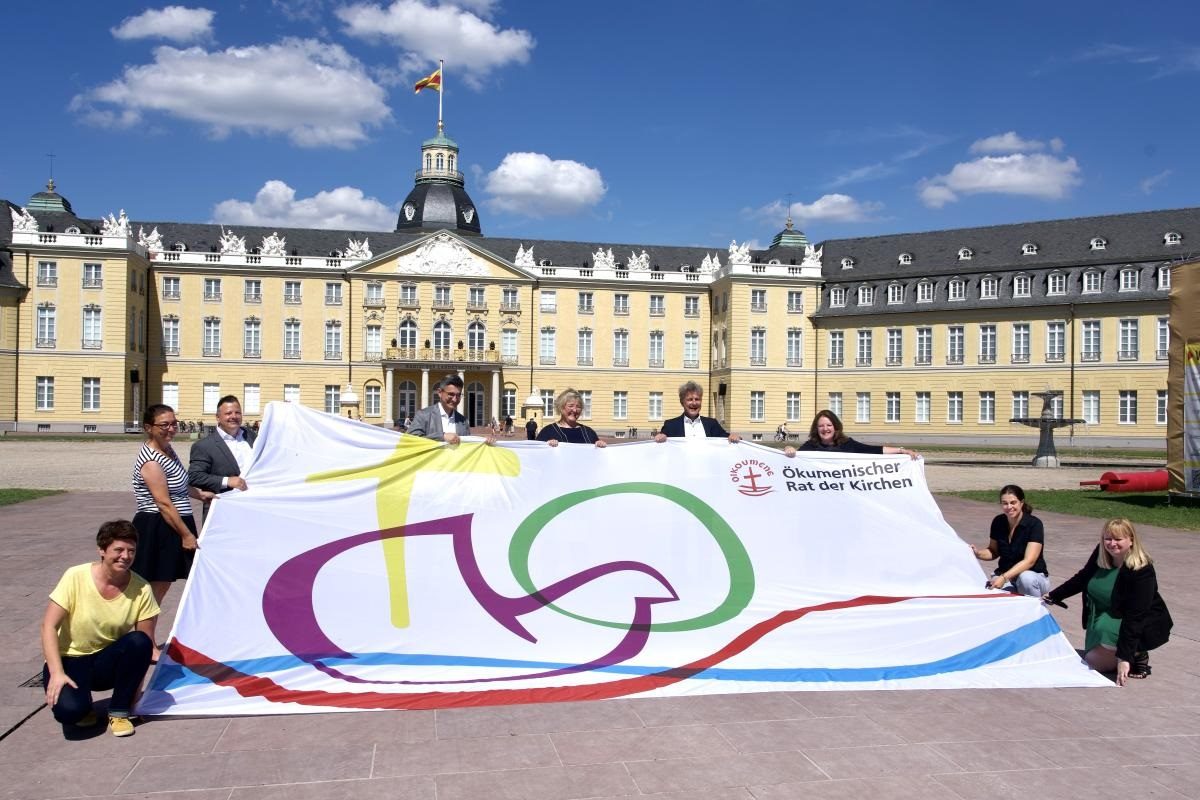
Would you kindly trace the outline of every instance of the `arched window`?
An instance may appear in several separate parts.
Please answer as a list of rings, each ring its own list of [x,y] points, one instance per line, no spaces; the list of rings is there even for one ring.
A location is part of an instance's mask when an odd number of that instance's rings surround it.
[[[1164,244],[1169,246],[1181,244],[1182,236],[1177,232],[1169,232],[1164,235]]]
[[[436,158],[436,167],[438,171],[444,171],[444,158],[443,154],[439,153]]]
[[[417,347],[417,324],[411,319],[406,319],[401,324],[399,328],[399,336],[398,341],[399,347],[412,349]]]
[[[973,256],[973,251],[970,249],[965,247],[958,250],[958,260],[970,260]]]
[[[1101,237],[1095,237],[1089,242],[1090,249],[1094,251],[1106,249],[1107,241]]]
[[[482,351],[486,349],[486,329],[483,323],[477,321],[471,323],[468,327],[468,350],[475,351]]]
[[[900,254],[898,258],[898,263],[901,265],[911,265],[913,262],[913,257],[911,253],[904,252]]]
[[[440,320],[433,326],[433,345],[436,350],[449,350],[451,347],[451,324],[444,320]]]
[[[452,154],[447,156],[448,164],[448,168],[451,172],[455,170],[455,156]]]
[[[427,171],[432,170],[433,166],[432,154],[426,153],[425,158],[425,168]]]
[[[1032,242],[1028,242],[1022,245],[1022,255],[1034,255],[1038,253],[1038,245]]]

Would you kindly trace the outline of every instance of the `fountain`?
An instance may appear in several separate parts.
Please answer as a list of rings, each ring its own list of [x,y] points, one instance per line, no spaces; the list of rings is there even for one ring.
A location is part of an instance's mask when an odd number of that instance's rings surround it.
[[[1054,429],[1071,425],[1085,423],[1084,419],[1066,419],[1054,416],[1052,404],[1053,399],[1062,396],[1063,391],[1048,389],[1042,392],[1031,393],[1031,397],[1040,397],[1043,401],[1043,407],[1038,417],[1014,417],[1009,421],[1040,429],[1038,449],[1032,463],[1034,467],[1055,468],[1061,466],[1054,442]]]

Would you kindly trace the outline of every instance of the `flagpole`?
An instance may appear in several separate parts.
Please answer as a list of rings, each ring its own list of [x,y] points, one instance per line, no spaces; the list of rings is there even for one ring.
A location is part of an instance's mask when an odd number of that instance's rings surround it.
[[[438,130],[439,134],[443,132],[443,112],[442,105],[445,85],[444,64],[444,60],[439,59],[440,84],[438,89],[439,97]]]

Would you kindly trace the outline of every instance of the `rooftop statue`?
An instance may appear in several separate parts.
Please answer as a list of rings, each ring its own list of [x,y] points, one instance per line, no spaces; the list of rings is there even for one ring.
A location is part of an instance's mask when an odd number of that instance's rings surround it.
[[[817,248],[811,244],[805,244],[805,255],[802,264],[805,267],[815,267],[819,269],[821,266],[821,260],[823,252],[823,247]]]
[[[12,229],[13,233],[24,232],[30,233],[38,231],[38,224],[35,218],[25,208],[21,208],[19,215],[16,207],[11,207],[10,211],[12,219]]]
[[[636,254],[632,252],[628,264],[628,268],[632,271],[649,271],[649,257],[646,251],[643,249],[640,255]]]
[[[111,213],[102,220],[102,227],[101,234],[104,236],[117,236],[128,237],[131,233],[131,228],[129,220],[124,209],[121,209],[118,217],[114,217]]]
[[[263,238],[261,248],[261,254],[268,256],[286,256],[286,239],[278,236],[277,232],[273,232],[272,234]]]
[[[247,253],[245,237],[237,237],[232,230],[227,231],[222,227],[221,229],[222,233],[220,239],[220,251],[222,254],[243,255]]]
[[[536,266],[533,256],[533,249],[532,245],[528,250],[524,249],[523,245],[520,245],[514,261],[514,265],[522,267],[532,267]]]
[[[735,240],[731,240],[729,251],[729,260],[731,265],[747,265],[751,263],[749,242],[739,246]]]
[[[721,268],[719,257],[719,253],[711,254],[706,254],[700,265],[700,272],[704,274],[709,274]]]
[[[594,269],[602,269],[611,270],[615,269],[615,257],[611,248],[606,251],[601,247],[592,256]]]
[[[162,238],[156,226],[148,236],[140,225],[137,244],[151,252],[162,252]]]
[[[373,254],[369,246],[369,240],[365,237],[361,242],[353,239],[348,239],[348,244],[345,253],[345,257],[349,259],[366,260],[372,258]]]

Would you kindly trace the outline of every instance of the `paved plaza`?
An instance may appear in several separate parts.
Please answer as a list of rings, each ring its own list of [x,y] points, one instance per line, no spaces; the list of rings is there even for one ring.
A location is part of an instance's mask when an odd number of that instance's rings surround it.
[[[65,567],[94,558],[93,535],[100,520],[133,515],[128,479],[136,444],[130,443],[0,442],[0,486],[52,486],[72,489],[66,494],[0,508],[0,735],[0,798],[35,800],[115,795],[186,800],[341,798],[535,800],[653,796],[663,800],[813,798],[943,800],[1024,796],[1035,798],[1200,798],[1200,591],[1190,580],[1200,573],[1200,533],[1140,527],[1155,561],[1161,586],[1176,623],[1171,642],[1152,654],[1153,676],[1123,688],[1097,689],[785,692],[469,709],[259,717],[145,720],[133,738],[117,739],[102,732],[69,742],[43,705],[43,691],[21,685],[41,670],[38,628],[48,593]],[[1103,470],[1034,470],[1020,466],[934,465],[926,469],[933,491],[1020,483],[1028,488],[1066,488]],[[1047,529],[1047,557],[1055,584],[1078,568],[1097,541],[1101,521],[1040,512]],[[942,496],[937,500],[948,523],[968,540],[981,545],[996,506]],[[1075,646],[1082,644],[1078,599],[1053,612]],[[169,595],[159,631],[169,630],[180,591]]]

